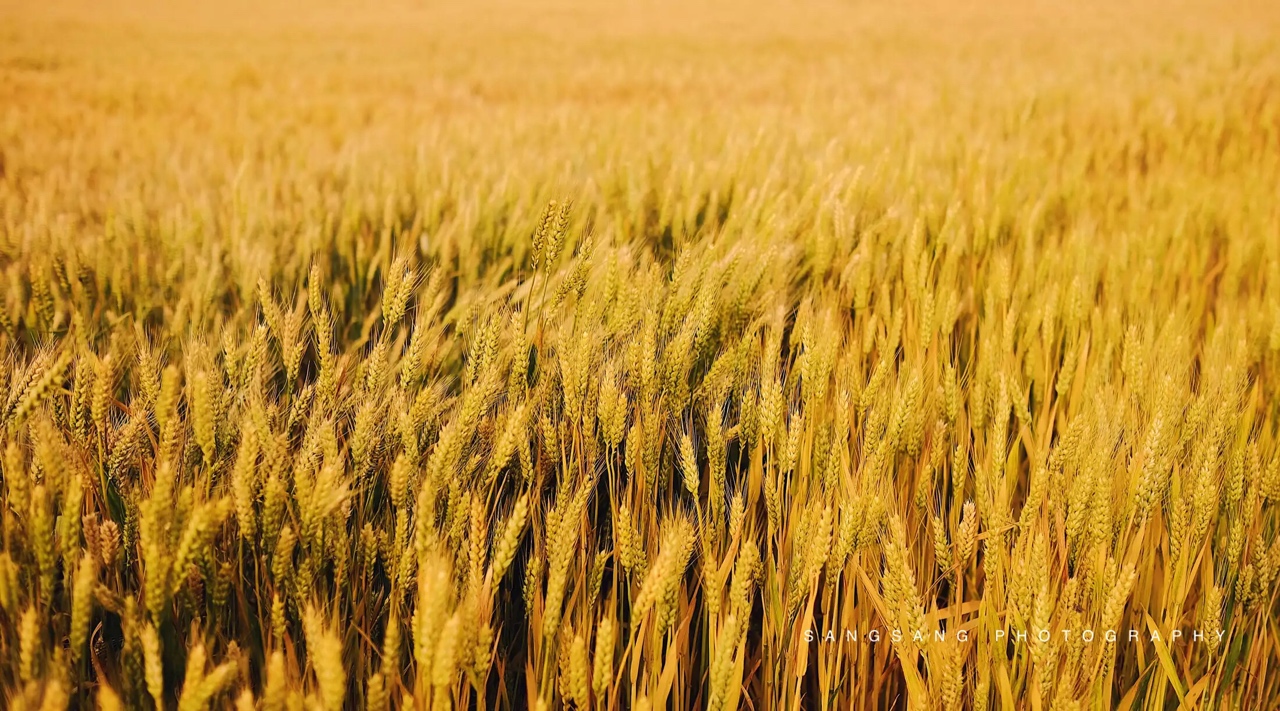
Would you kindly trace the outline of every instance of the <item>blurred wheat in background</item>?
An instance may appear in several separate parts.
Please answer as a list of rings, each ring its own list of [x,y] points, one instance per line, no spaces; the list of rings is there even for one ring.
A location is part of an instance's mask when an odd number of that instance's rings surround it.
[[[8,0],[0,13],[0,705],[12,709],[874,709],[1271,709],[1280,705],[1280,531],[1280,11],[1264,2],[826,2],[819,0],[402,3]]]

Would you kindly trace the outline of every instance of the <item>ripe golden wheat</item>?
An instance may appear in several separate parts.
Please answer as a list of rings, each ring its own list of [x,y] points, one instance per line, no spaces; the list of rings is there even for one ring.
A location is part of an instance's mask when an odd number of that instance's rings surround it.
[[[265,1],[252,17],[138,0],[120,7],[75,2],[6,9],[0,59],[0,377],[0,705],[14,709],[790,709],[1275,708],[1280,702],[1276,586],[1280,565],[1280,177],[1280,32],[1273,9],[1190,3],[1175,13],[1147,2],[1089,6],[773,3],[623,4],[607,13],[589,3],[315,7],[301,13]]]

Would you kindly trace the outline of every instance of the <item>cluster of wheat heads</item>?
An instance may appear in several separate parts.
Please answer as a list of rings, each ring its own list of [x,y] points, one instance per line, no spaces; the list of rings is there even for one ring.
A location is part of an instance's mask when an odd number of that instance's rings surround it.
[[[1026,59],[1020,85],[949,52],[946,37],[902,29],[908,51],[941,58],[925,85],[891,42],[804,53],[769,30],[692,50],[654,30],[656,48],[625,43],[584,64],[532,38],[457,87],[442,79],[408,100],[419,75],[383,57],[358,71],[334,60],[328,46],[293,49],[316,74],[235,64],[242,49],[185,34],[200,62],[96,74],[91,51],[24,55],[0,42],[0,92],[15,95],[0,124],[0,707],[19,709],[890,709],[1274,708],[1280,700],[1276,602],[1280,484],[1280,55],[1273,46],[1142,45],[1148,54],[1099,67]],[[903,81],[895,94],[854,72],[869,65]],[[822,39],[784,7],[769,22]],[[544,55],[527,87],[511,66]],[[697,102],[714,88],[722,103],[708,112]],[[432,120],[442,106],[467,120]]]
[[[1273,378],[1280,349],[1276,285],[1247,272],[1204,279],[1199,268],[1137,292],[1091,257],[1092,243],[1063,235],[1037,247],[1049,225],[1021,219],[978,231],[941,211],[855,239],[690,244],[672,264],[575,238],[569,203],[552,204],[533,228],[529,268],[503,293],[458,294],[445,267],[407,259],[374,260],[370,298],[340,300],[340,259],[319,260],[299,284],[262,283],[213,331],[178,339],[158,326],[101,317],[115,295],[83,264],[32,262],[21,276],[25,302],[6,324],[13,347],[4,383],[4,552],[0,554],[1,677],[11,707],[54,708],[93,697],[103,707],[363,708],[556,706],[646,708],[842,706],[903,697],[922,707],[1103,707],[1119,699],[1160,709],[1168,698],[1261,707],[1274,697],[1274,582],[1280,563],[1273,502],[1280,494]],[[1170,239],[1162,248],[1189,262],[1209,259],[1198,244]]]

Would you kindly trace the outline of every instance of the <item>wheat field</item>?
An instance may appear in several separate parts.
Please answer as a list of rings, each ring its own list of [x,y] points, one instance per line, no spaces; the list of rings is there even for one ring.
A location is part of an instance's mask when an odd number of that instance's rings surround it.
[[[879,0],[362,1],[0,0],[0,707],[44,710],[737,709],[1275,709],[1280,699],[1280,9],[1266,2]]]

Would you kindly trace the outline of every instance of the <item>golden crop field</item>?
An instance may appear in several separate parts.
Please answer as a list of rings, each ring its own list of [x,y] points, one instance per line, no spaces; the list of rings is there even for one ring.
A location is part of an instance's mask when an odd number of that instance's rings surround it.
[[[473,0],[0,1],[0,706],[11,709],[374,709],[786,710],[811,709],[1274,709],[1280,704],[1280,7],[1268,2],[880,0]]]

